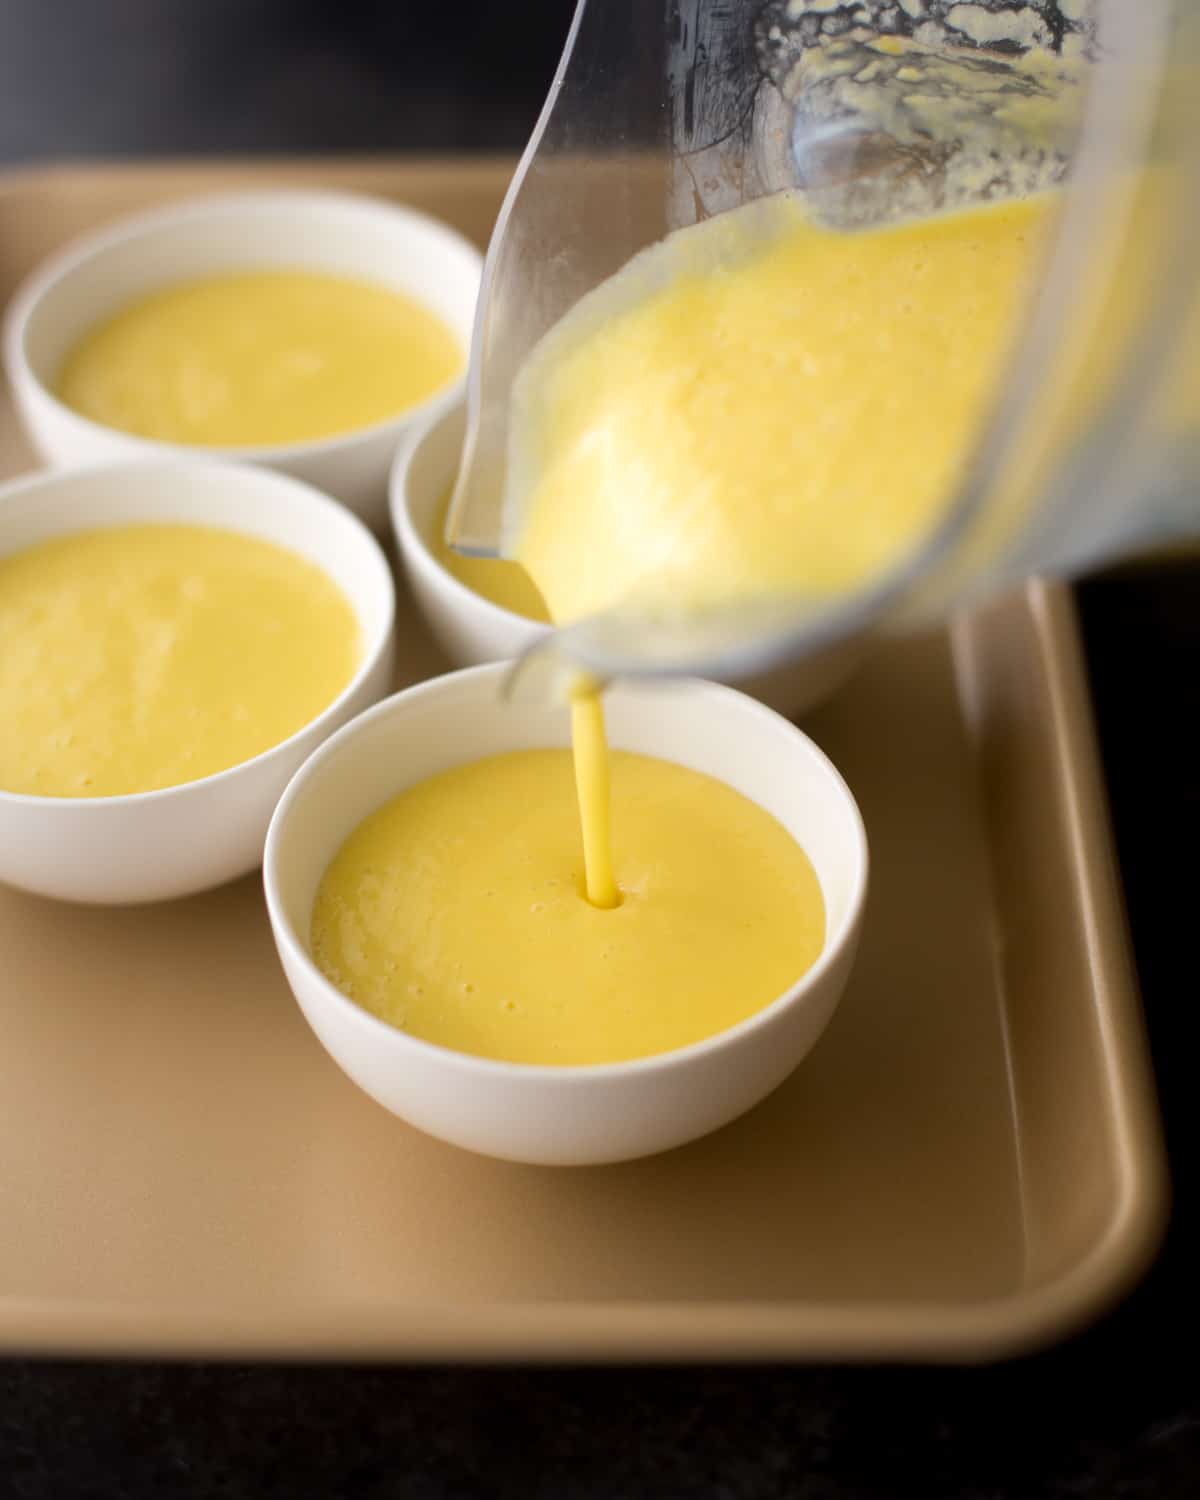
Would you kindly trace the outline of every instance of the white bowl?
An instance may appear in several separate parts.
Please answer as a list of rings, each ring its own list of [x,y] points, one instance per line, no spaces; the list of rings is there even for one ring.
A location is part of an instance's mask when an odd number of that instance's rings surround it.
[[[434,542],[441,504],[458,471],[466,419],[464,403],[458,401],[413,425],[396,454],[389,485],[391,518],[404,571],[415,599],[430,630],[453,666],[467,666],[516,657],[550,633],[551,626],[524,618],[483,598],[453,576],[434,553]],[[828,697],[859,666],[870,645],[870,632],[864,631],[768,673],[727,679],[728,683],[788,717],[798,717]]]
[[[455,765],[514,749],[566,745],[568,717],[560,705],[512,705],[500,696],[507,667],[495,664],[443,676],[389,698],[332,738],[299,772],[280,801],[269,831],[263,865],[267,903],[279,953],[293,991],[320,1042],[353,1080],[386,1108],[433,1136],[487,1155],[546,1165],[614,1162],[668,1149],[714,1130],[752,1107],[783,1080],[812,1047],[833,1012],[853,963],[867,882],[867,845],[857,806],[836,769],[806,736],[762,705],[720,685],[691,681],[664,692],[617,686],[606,697],[608,728],[613,745],[675,761],[719,778],[770,811],[801,843],[814,865],[826,902],[827,940],[816,965],[767,1008],[723,1033],[683,1049],[624,1063],[571,1067],[511,1064],[463,1054],[411,1037],[358,1007],[323,976],[310,956],[311,913],[320,879],[343,842],[363,819],[407,786]]]
[[[339,193],[275,190],[197,199],[127,219],[69,245],[32,274],[15,295],[5,320],[3,343],[5,365],[21,417],[39,453],[53,466],[70,467],[180,453],[260,463],[305,480],[335,497],[379,531],[385,526],[388,471],[397,443],[412,423],[461,396],[481,267],[480,252],[455,230],[417,211],[380,200]],[[135,436],[90,420],[60,401],[52,387],[64,357],[88,330],[132,300],[166,284],[217,273],[282,266],[357,276],[406,292],[440,315],[460,339],[464,352],[464,374],[427,400],[382,423],[336,437],[303,443],[218,449],[173,445]]]
[[[389,690],[393,663],[394,588],[382,549],[364,526],[344,508],[297,480],[254,467],[175,460],[30,476],[0,487],[0,555],[8,555],[49,538],[85,529],[143,522],[176,522],[218,526],[282,544],[318,565],[345,593],[358,615],[364,646],[361,664],[349,684],[318,717],[280,744],[230,769],[194,781],[146,793],[90,798],[56,798],[0,791],[0,880],[48,896],[91,903],[133,903],[184,895],[236,878],[259,865],[270,815],[289,778],[325,737]]]

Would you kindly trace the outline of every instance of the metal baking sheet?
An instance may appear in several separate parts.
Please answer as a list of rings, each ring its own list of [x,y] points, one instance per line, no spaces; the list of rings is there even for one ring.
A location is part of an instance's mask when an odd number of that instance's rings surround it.
[[[257,877],[188,901],[122,911],[79,908],[0,891],[0,1349],[20,1351],[403,1359],[929,1358],[978,1361],[1050,1341],[1097,1314],[1146,1264],[1163,1226],[1166,1190],[1160,1135],[1069,593],[1039,584],[940,633],[882,644],[856,680],[804,724],[844,772],[863,808],[873,851],[873,887],[861,956],[840,1010],[813,1054],[778,1092],[743,1120],[694,1145],[632,1165],[578,1170],[535,1169],[480,1159],[421,1136],[363,1097],[324,1055],[291,999],[275,958]],[[62,168],[0,179],[0,295],[65,238],[145,205],[234,185],[314,183],[385,194],[439,214],[484,243],[512,165],[508,161],[442,160]],[[439,671],[437,653],[402,600],[400,660],[408,681]],[[0,415],[0,462],[8,475],[32,465],[6,396]]]

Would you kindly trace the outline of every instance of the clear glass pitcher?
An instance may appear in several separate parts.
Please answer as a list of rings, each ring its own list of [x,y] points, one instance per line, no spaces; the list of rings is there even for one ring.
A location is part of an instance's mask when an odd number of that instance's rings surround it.
[[[504,483],[509,388],[535,342],[584,294],[666,233],[764,195],[799,186],[818,215],[835,227],[861,227],[1065,184],[1053,242],[996,406],[944,519],[895,570],[853,595],[820,604],[774,600],[684,621],[612,611],[556,632],[550,654],[606,676],[678,672],[718,675],[767,670],[868,626],[925,619],[1036,572],[1066,572],[1200,531],[1196,483],[1200,419],[1200,94],[1200,9],[1185,0],[856,0],[580,0],[552,91],[506,199],[487,259],[470,366],[468,439],[449,521],[450,541],[468,553],[503,555],[515,521]]]

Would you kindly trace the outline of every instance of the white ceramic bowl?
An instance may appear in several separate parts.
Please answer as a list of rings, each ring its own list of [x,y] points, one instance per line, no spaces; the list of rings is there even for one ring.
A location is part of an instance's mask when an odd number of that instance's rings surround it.
[[[407,581],[430,630],[453,666],[465,666],[517,657],[544,637],[551,627],[526,619],[483,598],[452,576],[432,549],[441,504],[457,474],[465,428],[465,406],[459,401],[414,423],[397,452],[390,480],[391,519]],[[827,698],[857,667],[869,648],[870,633],[863,632],[772,672],[728,680],[730,685],[755,697],[786,716],[797,717]]]
[[[608,728],[613,745],[682,763],[721,779],[771,812],[802,844],[815,867],[826,902],[828,934],[823,954],[804,978],[764,1010],[713,1038],[672,1052],[624,1063],[573,1067],[510,1064],[466,1055],[412,1037],[363,1011],[325,979],[309,956],[311,914],[318,885],[334,854],[360,821],[408,785],[461,763],[515,749],[567,744],[567,714],[559,705],[513,705],[500,697],[506,666],[497,663],[440,677],[390,698],[335,735],[299,772],[280,801],[268,835],[264,864],[267,901],[277,946],[292,989],[318,1038],[350,1077],[385,1107],[431,1135],[488,1155],[537,1164],[588,1164],[623,1160],[671,1148],[716,1129],[753,1106],[780,1083],[812,1047],[834,1010],[854,959],[867,881],[867,845],[853,796],[833,766],[806,736],[764,706],[723,686],[694,681],[654,693],[618,685],[607,696]]]
[[[52,537],[95,527],[143,522],[179,522],[218,526],[285,545],[320,566],[348,596],[359,618],[364,646],[362,662],[348,686],[318,717],[282,743],[237,766],[195,781],[147,793],[93,798],[56,798],[0,791],[0,880],[51,897],[94,903],[131,903],[181,896],[236,878],[259,865],[269,818],[289,778],[326,736],[389,690],[393,665],[394,588],[382,549],[364,526],[345,509],[299,481],[258,468],[175,460],[31,476],[0,487],[0,555],[7,555]]]
[[[134,298],[171,283],[221,272],[281,266],[338,273],[371,280],[410,294],[441,316],[468,349],[481,267],[480,252],[455,230],[417,211],[380,200],[328,192],[274,190],[196,199],[126,219],[65,248],[32,274],[16,293],[5,320],[3,343],[5,365],[21,416],[39,453],[53,466],[72,467],[184,452],[261,463],[310,482],[341,501],[379,531],[385,526],[388,469],[398,442],[411,424],[460,396],[465,375],[420,404],[387,421],[348,434],[312,442],[258,447],[186,448],[145,439],[93,422],[61,402],[51,389],[65,355],[88,330]]]

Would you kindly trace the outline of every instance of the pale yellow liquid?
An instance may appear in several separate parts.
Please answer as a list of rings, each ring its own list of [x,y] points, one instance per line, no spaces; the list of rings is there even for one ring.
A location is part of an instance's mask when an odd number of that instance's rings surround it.
[[[419,783],[365,820],[336,854],[318,890],[312,921],[313,957],[330,980],[367,1010],[416,1037],[466,1053],[523,1063],[574,1064],[614,1062],[671,1050],[713,1035],[754,1014],[788,989],[820,955],[826,930],[822,893],[809,860],[788,833],[765,811],[722,783],[668,762],[617,752],[611,766],[621,904],[605,911],[585,901],[570,752],[532,750],[477,761]]]
[[[827,596],[859,586],[901,560],[945,512],[988,413],[1016,335],[1054,200],[1014,202],[871,231],[839,233],[810,222],[796,198],[787,197],[737,210],[671,236],[581,301],[536,349],[516,384],[511,437],[510,495],[522,519],[514,549],[559,624],[629,601],[659,609],[685,610],[777,595]]]
[[[610,761],[602,699],[599,692],[590,686],[577,692],[572,703],[572,745],[585,870],[584,888],[588,901],[598,908],[609,909],[618,905],[621,899],[614,866],[610,828],[611,799],[609,770]]]
[[[248,536],[214,528],[153,524],[76,533],[31,547],[0,561],[0,790],[61,797],[96,797],[157,790],[222,771],[279,744],[322,712],[349,682],[361,660],[360,628],[350,602],[322,570],[288,549]]]
[[[318,440],[380,423],[425,399],[457,377],[466,361],[459,338],[435,314],[414,299],[382,286],[334,275],[281,269],[216,276],[169,286],[134,302],[88,333],[68,355],[58,377],[58,392],[65,403],[96,422],[150,439],[200,446],[262,446]]]

